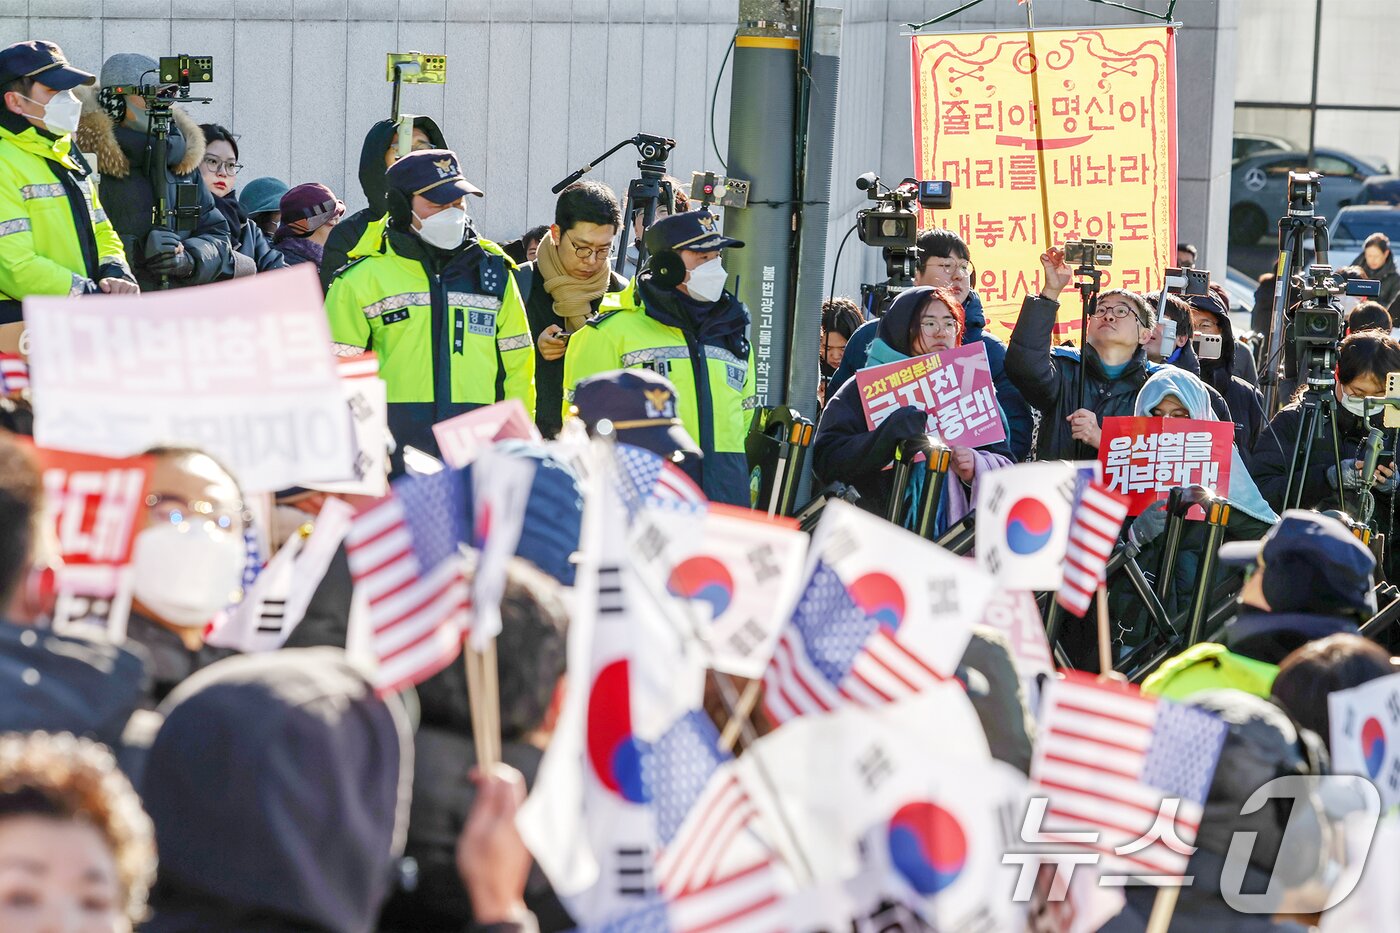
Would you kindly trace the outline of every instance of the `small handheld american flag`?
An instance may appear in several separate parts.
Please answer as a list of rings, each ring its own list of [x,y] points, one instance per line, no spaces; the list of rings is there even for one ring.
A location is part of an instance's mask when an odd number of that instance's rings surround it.
[[[354,586],[366,595],[371,636],[369,642],[379,665],[374,685],[382,695],[422,682],[457,658],[468,624],[469,592],[460,551],[468,536],[462,471],[446,470],[432,475],[404,477],[394,483],[388,496],[355,517],[345,543]]]
[[[1113,491],[1096,480],[1081,478],[1074,503],[1065,561],[1063,582],[1055,600],[1067,611],[1081,617],[1087,612],[1097,588],[1105,582],[1106,568],[1128,510],[1128,498]]]
[[[1101,856],[1099,864],[1104,874],[1130,875],[1151,883],[1172,884],[1185,873],[1227,730],[1226,723],[1208,712],[1184,704],[1142,696],[1137,688],[1102,682],[1089,675],[1068,671],[1062,679],[1047,684],[1042,707],[1041,731],[1031,769],[1032,794],[1047,800],[1041,840],[1089,850]]]

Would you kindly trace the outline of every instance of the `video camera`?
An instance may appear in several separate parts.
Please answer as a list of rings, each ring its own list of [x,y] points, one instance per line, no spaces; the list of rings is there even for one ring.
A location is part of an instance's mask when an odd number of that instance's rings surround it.
[[[951,183],[947,181],[920,181],[907,177],[895,188],[881,190],[880,179],[874,172],[866,172],[856,179],[857,188],[866,192],[869,199],[877,202],[877,207],[861,209],[857,214],[858,231],[861,241],[870,246],[912,250],[916,248],[918,232],[918,212],[914,205],[933,210],[951,208],[952,200]]]
[[[1334,382],[1333,363],[1337,347],[1341,340],[1344,322],[1342,313],[1336,302],[1343,295],[1374,297],[1379,295],[1379,281],[1347,278],[1327,264],[1311,264],[1305,273],[1294,274],[1290,286],[1299,299],[1286,316],[1284,370],[1288,378],[1297,379],[1301,368],[1310,384],[1330,386]],[[1315,175],[1315,173],[1291,173],[1290,178],[1290,212],[1292,212],[1292,178],[1299,175]]]
[[[952,207],[952,182],[906,178],[896,188],[882,188],[879,177],[873,172],[867,172],[857,177],[856,184],[877,205],[858,210],[856,230],[862,242],[870,246],[882,248],[886,266],[887,281],[873,285],[862,284],[862,299],[867,311],[879,315],[891,297],[913,286],[915,269],[918,258],[919,209],[946,210]]]
[[[172,119],[173,103],[210,103],[212,98],[191,96],[190,84],[211,82],[213,78],[213,56],[178,54],[159,58],[156,69],[142,74],[140,86],[118,86],[113,89],[117,94],[139,96],[144,99],[149,121],[148,136],[153,144],[153,155],[150,161],[154,199],[152,214],[152,225],[189,233],[197,228],[201,212],[200,187],[197,182],[183,182],[173,185],[174,205],[169,204],[165,178],[166,154]]]

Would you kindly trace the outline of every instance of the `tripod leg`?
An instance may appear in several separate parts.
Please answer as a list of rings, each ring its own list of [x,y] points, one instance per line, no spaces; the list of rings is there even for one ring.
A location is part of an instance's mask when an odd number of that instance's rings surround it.
[[[1346,505],[1343,479],[1342,459],[1340,449],[1340,442],[1337,430],[1335,407],[1335,399],[1329,396],[1328,403],[1328,415],[1326,419],[1330,429],[1334,463],[1336,467],[1338,480],[1338,506],[1341,511],[1346,512]]]
[[[1298,469],[1300,451],[1306,442],[1305,438],[1310,441],[1307,431],[1309,423],[1309,411],[1306,400],[1300,416],[1299,429],[1294,441],[1293,448],[1289,461],[1290,465],[1285,496],[1282,503],[1284,509],[1296,507],[1294,496],[1295,481],[1298,486],[1299,498],[1301,498],[1302,483]]]

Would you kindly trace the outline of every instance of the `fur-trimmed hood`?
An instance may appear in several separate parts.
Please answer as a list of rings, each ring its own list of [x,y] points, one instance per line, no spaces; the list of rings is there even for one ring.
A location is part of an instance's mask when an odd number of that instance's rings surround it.
[[[116,137],[116,124],[100,105],[95,88],[81,86],[73,90],[84,106],[79,126],[73,137],[79,151],[97,153],[97,170],[103,175],[124,178],[130,173],[130,162]],[[187,175],[199,167],[205,154],[206,144],[204,134],[192,117],[178,107],[172,109],[172,119],[185,141],[185,152],[180,161],[170,169],[177,175]]]

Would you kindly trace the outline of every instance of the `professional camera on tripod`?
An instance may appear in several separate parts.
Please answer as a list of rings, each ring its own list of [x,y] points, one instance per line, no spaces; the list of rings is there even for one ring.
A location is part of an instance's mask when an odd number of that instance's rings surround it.
[[[919,209],[940,210],[950,209],[952,204],[952,182],[906,178],[895,188],[882,188],[879,177],[872,171],[857,177],[856,184],[877,206],[861,209],[857,215],[857,232],[862,242],[869,246],[882,248],[886,264],[887,281],[876,284],[862,284],[862,305],[868,314],[880,315],[890,300],[913,285],[918,256]]]

